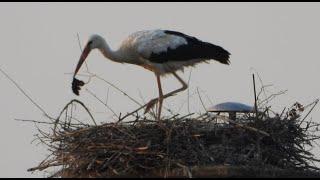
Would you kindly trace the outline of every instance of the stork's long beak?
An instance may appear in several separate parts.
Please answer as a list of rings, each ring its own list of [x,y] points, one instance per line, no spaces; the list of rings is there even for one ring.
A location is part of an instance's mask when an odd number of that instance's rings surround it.
[[[86,59],[91,50],[89,46],[90,45],[86,45],[86,46],[83,51],[81,55],[75,71],[74,74],[72,84],[72,91],[77,95],[79,95],[79,90],[80,92],[81,86],[83,86],[85,83],[84,82],[75,78],[76,75],[81,67],[83,63]]]
[[[87,44],[83,51],[78,62],[77,66],[75,70],[73,78],[74,77],[75,77],[82,65],[86,59],[91,50],[89,46]]]

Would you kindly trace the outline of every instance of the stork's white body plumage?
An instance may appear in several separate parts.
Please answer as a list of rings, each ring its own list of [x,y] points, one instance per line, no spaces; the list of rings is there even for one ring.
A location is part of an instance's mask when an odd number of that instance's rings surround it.
[[[116,62],[133,64],[141,66],[155,73],[159,89],[159,98],[152,99],[147,105],[146,112],[159,100],[158,119],[160,119],[162,101],[163,99],[183,90],[187,88],[187,84],[175,73],[175,71],[184,69],[184,67],[190,66],[213,59],[224,64],[229,64],[229,57],[230,53],[219,46],[213,45],[213,44],[201,41],[196,38],[179,32],[167,30],[147,30],[145,31],[139,31],[132,34],[122,42],[118,50],[112,51],[102,36],[96,35],[91,36],[81,56],[75,71],[72,86],[73,92],[78,95],[79,95],[80,86],[84,85],[84,83],[76,79],[75,76],[88,55],[92,49],[99,49],[104,56],[109,59]],[[169,73],[173,74],[183,86],[183,87],[167,94],[163,95],[160,80],[160,76]]]
[[[162,30],[148,30],[146,31],[139,31],[132,34],[122,42],[119,51],[121,51],[120,55],[121,54],[125,55],[124,59],[129,63],[140,65],[150,70],[162,75],[166,73],[170,72],[169,68],[165,66],[170,66],[173,71],[180,69],[184,67],[184,62],[179,62],[169,61],[170,64],[158,63],[150,61],[149,58],[152,53],[157,54],[168,51],[168,48],[172,49],[176,49],[177,47],[188,43],[183,37],[172,35],[167,34]]]
[[[150,30],[148,31],[139,31],[131,35],[124,41],[122,46],[121,47],[125,46],[126,47],[128,45],[134,47],[134,51],[138,52],[140,56],[145,58],[148,59],[152,53],[159,53],[167,51],[168,48],[172,49],[176,49],[179,45],[187,44],[187,41],[183,37],[167,34],[162,30]]]

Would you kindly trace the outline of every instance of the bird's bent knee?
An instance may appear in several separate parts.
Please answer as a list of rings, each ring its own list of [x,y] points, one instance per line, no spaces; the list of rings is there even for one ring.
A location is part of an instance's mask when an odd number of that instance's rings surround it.
[[[188,87],[189,86],[185,84],[182,88],[184,90],[186,90]]]

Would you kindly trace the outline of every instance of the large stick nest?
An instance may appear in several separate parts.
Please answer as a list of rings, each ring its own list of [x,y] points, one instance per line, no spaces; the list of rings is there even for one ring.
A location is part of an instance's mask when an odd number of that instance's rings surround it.
[[[296,104],[292,108],[273,117],[270,117],[268,109],[259,113],[257,117],[253,114],[247,114],[232,120],[206,113],[198,117],[192,118],[188,115],[182,117],[176,115],[159,122],[136,115],[134,121],[127,122],[121,121],[93,126],[61,122],[60,117],[56,120],[53,134],[42,133],[40,140],[47,145],[52,154],[36,167],[29,169],[30,171],[41,170],[56,166],[61,168],[53,173],[52,177],[118,177],[122,176],[139,177],[193,177],[197,176],[204,177],[227,177],[256,176],[260,177],[303,176],[319,176],[319,169],[312,163],[319,160],[314,157],[307,148],[312,146],[312,142],[320,137],[316,134],[319,124],[307,120],[298,113],[303,110],[303,105]],[[72,101],[68,105],[75,103],[80,101]]]

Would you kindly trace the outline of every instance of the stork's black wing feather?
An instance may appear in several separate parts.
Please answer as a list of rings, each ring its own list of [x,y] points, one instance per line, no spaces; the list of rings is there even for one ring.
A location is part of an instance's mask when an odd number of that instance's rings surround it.
[[[152,53],[149,58],[150,61],[156,63],[164,63],[170,61],[187,61],[193,59],[213,59],[218,61],[224,64],[230,64],[229,59],[230,53],[226,50],[219,46],[206,42],[204,42],[194,37],[190,36],[187,35],[180,32],[165,30],[164,33],[182,37],[182,38],[186,39],[187,43],[188,44],[183,44],[179,46],[174,49],[169,48],[165,51],[158,53]]]

